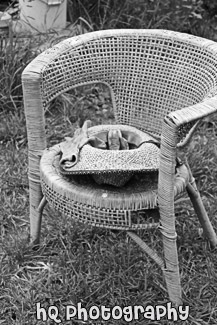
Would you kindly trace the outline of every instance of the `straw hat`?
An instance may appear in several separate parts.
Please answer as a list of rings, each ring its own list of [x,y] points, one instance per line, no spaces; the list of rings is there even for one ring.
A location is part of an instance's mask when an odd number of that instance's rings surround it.
[[[156,144],[156,139],[149,135],[131,126],[125,125],[100,125],[87,128],[87,124],[86,126],[87,136],[86,141],[83,136],[80,141],[81,145],[79,146],[77,141],[77,148],[73,147],[76,139],[75,135],[71,141],[71,153],[77,153],[73,160],[69,161],[66,159],[60,159],[60,172],[65,175],[82,174],[92,174],[97,183],[104,183],[119,186],[121,186],[128,181],[135,172],[140,172],[158,170],[159,166],[159,148]],[[117,130],[121,132],[123,142],[128,144],[129,149],[125,150],[107,150],[106,147],[108,144],[108,132],[112,130]],[[60,146],[61,147],[67,146],[67,142],[63,142]],[[70,141],[68,138],[68,145],[67,149],[69,154]],[[79,133],[77,133],[77,140],[79,136]],[[97,148],[94,144],[99,145]]]

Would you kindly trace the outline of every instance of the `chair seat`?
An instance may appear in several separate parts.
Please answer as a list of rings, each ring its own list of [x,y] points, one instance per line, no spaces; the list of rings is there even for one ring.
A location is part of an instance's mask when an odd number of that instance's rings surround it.
[[[59,144],[45,150],[42,156],[40,166],[42,191],[48,202],[61,212],[74,218],[80,221],[88,223],[95,226],[108,228],[130,230],[130,229],[147,228],[145,220],[139,221],[135,219],[135,211],[147,209],[153,209],[158,207],[157,191],[158,171],[136,173],[124,187],[117,188],[110,185],[100,185],[94,182],[91,175],[70,175],[65,176],[61,174],[59,169],[60,149]],[[184,191],[189,179],[188,169],[184,164],[177,169],[175,180],[174,191],[175,197],[180,196]]]

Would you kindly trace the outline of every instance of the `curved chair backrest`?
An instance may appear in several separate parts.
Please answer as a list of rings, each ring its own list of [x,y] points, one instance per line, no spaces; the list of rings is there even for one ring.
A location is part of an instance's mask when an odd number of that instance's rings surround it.
[[[26,104],[26,110],[37,109],[36,104],[43,110],[56,96],[68,90],[81,85],[100,82],[109,86],[111,90],[116,119],[118,123],[131,125],[160,137],[162,120],[168,113],[200,102],[209,97],[213,96],[217,93],[216,80],[217,72],[216,55],[212,49],[214,42],[193,36],[169,31],[155,30],[106,30],[104,31],[94,32],[67,39],[38,56],[23,72],[24,99]],[[27,111],[27,116],[33,113]],[[43,123],[42,114],[40,118]]]

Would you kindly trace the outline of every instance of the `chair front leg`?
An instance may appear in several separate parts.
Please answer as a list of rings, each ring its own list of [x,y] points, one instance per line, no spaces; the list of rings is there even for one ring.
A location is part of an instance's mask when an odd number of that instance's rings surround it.
[[[30,243],[34,246],[39,244],[40,240],[40,234],[42,218],[42,214],[44,207],[45,206],[47,202],[43,195],[41,191],[41,185],[30,180],[29,182],[30,188],[30,239]]]
[[[164,251],[165,269],[163,270],[170,299],[176,306],[182,305],[181,292],[181,288],[179,270],[179,266],[177,248],[176,239],[177,235],[175,229],[174,195],[175,173],[177,152],[177,128],[168,117],[163,120],[161,140],[160,161],[158,185],[158,199],[160,218],[160,230],[162,235],[163,247]]]
[[[162,234],[162,237],[164,252],[165,267],[163,270],[164,275],[170,300],[174,303],[176,307],[182,305],[182,297],[181,299],[182,294],[180,278],[179,267],[176,239],[177,235],[175,231],[175,229],[173,234],[171,233],[169,234],[165,232],[163,227],[159,227]]]

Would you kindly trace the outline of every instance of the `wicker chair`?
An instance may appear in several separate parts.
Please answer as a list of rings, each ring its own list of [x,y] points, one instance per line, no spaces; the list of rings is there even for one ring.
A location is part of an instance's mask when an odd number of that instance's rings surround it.
[[[67,39],[42,53],[27,66],[22,75],[24,100],[27,128],[29,152],[30,219],[31,242],[39,244],[42,210],[47,201],[57,210],[78,220],[94,226],[123,230],[143,248],[160,266],[165,277],[170,300],[177,305],[182,304],[178,259],[177,255],[174,207],[174,200],[187,190],[205,234],[214,247],[217,243],[217,238],[205,210],[189,167],[184,164],[176,168],[177,148],[186,145],[201,118],[217,112],[217,44],[212,41],[181,33],[162,30],[127,30],[108,30],[89,33]],[[119,124],[130,125],[150,134],[161,141],[160,152],[160,163],[158,181],[154,189],[152,182],[147,182],[150,189],[145,187],[137,188],[136,186],[126,189],[121,188],[119,193],[95,185],[69,182],[59,174],[57,160],[59,149],[58,145],[46,150],[45,122],[44,111],[55,97],[75,87],[98,82],[107,85],[111,92],[115,116]],[[144,229],[148,226],[145,220],[135,218],[135,210],[156,209],[160,215],[159,229],[161,233],[164,250],[164,259],[160,257],[139,238],[133,230]]]

